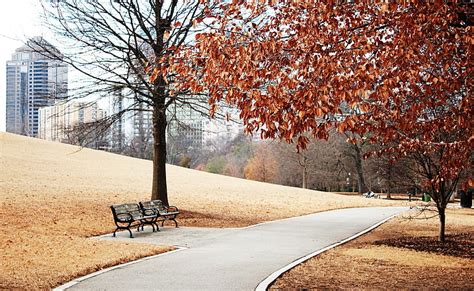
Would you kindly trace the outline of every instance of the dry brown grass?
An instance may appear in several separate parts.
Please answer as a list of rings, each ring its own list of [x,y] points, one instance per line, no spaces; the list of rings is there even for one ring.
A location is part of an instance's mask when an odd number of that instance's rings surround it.
[[[151,162],[92,150],[4,133],[0,133],[0,164],[1,168],[0,193],[0,243],[2,247],[0,262],[0,288],[48,288],[103,267],[168,250],[167,246],[159,247],[140,244],[91,241],[87,237],[113,231],[114,227],[109,205],[124,202],[135,202],[148,199],[151,186]],[[243,180],[176,167],[167,166],[170,201],[184,211],[179,224],[189,226],[233,227],[331,209],[347,207],[389,205],[393,203],[386,201],[351,197]]]
[[[0,133],[0,164],[1,168],[0,193],[0,242],[2,249],[0,264],[0,288],[48,288],[82,275],[104,267],[169,250],[167,246],[159,247],[140,244],[91,241],[87,237],[113,231],[114,227],[109,205],[116,203],[140,201],[149,198],[151,179],[151,163],[147,161],[55,143],[8,134]],[[180,221],[181,225],[224,227],[244,226],[259,222],[336,208],[362,206],[389,205],[389,202],[351,197],[343,197],[333,194],[255,182],[205,173],[172,166],[168,166],[169,195],[172,203],[184,210],[184,214]]]
[[[271,290],[282,289],[422,289],[453,289],[457,288],[468,289],[474,287],[474,265],[471,259],[436,254],[374,244],[375,241],[406,236],[437,236],[437,218],[425,220],[408,220],[404,218],[396,218],[378,228],[372,232],[345,245],[334,249],[309,260],[286,273],[273,284]],[[474,209],[452,209],[447,211],[448,234],[463,232],[474,232]]]

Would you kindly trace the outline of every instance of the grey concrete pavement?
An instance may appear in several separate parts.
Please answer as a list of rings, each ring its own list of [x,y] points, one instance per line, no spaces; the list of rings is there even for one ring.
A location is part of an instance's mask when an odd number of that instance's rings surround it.
[[[205,244],[211,243],[215,240],[221,237],[229,234],[235,232],[236,229],[232,228],[221,228],[223,229],[213,228],[185,227],[175,228],[174,225],[171,227],[160,227],[160,232],[153,233],[150,226],[145,226],[145,231],[136,232],[134,228],[133,232],[134,238],[130,239],[128,231],[117,232],[116,237],[114,237],[110,234],[108,234],[93,238],[93,239],[139,243],[143,243],[159,245],[171,245],[181,247],[190,248]]]
[[[118,268],[85,280],[70,288],[80,290],[254,290],[257,285],[272,273],[297,259],[330,245],[350,237],[391,216],[407,210],[407,207],[383,207],[379,208],[362,208],[344,209],[319,213],[256,225],[252,227],[239,229],[216,229],[180,228],[176,229],[166,228],[160,233],[143,233],[128,241],[178,245],[190,247],[188,249]],[[100,239],[110,239],[109,235]]]

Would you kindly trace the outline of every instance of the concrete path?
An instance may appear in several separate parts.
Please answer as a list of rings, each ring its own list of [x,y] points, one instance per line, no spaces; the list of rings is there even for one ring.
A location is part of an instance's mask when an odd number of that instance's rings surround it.
[[[254,290],[259,283],[277,270],[304,256],[352,236],[393,215],[405,211],[407,207],[384,207],[382,208],[364,208],[344,209],[320,213],[261,224],[247,228],[233,229],[166,228],[158,233],[145,232],[136,237],[133,242],[154,242],[160,244],[171,243],[175,245],[190,247],[187,249],[118,268],[84,280],[71,287],[71,289],[86,290]],[[126,239],[124,234],[118,239]],[[111,239],[109,235],[101,239]]]
[[[115,239],[111,234],[104,235],[93,238],[98,240],[119,241],[137,243],[145,243],[149,244],[173,246],[188,248],[192,248],[211,243],[220,238],[235,232],[239,228],[211,228],[189,227],[174,228],[174,223],[171,222],[169,228],[165,223],[165,227],[160,227],[160,232],[153,233],[151,227],[145,225],[145,231],[136,232],[136,229],[132,230],[134,238],[130,239],[128,231],[117,232]]]

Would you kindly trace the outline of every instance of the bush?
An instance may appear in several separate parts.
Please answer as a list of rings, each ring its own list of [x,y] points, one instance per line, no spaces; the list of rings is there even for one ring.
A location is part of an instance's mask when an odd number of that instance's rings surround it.
[[[224,157],[222,156],[217,156],[219,157],[215,157],[209,160],[205,167],[205,171],[207,172],[219,174],[222,174],[226,164],[226,161]]]

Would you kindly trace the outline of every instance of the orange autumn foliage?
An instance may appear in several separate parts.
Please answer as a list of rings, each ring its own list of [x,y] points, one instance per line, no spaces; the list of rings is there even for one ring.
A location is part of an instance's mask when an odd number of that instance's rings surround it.
[[[415,2],[391,3],[291,1],[234,1],[220,4],[206,14],[206,30],[196,36],[195,42],[182,53],[191,61],[175,66],[186,75],[178,86],[209,95],[210,110],[212,115],[222,101],[237,107],[248,132],[260,132],[262,138],[277,138],[296,143],[298,149],[304,149],[309,141],[308,135],[327,140],[329,130],[336,127],[339,132],[352,132],[353,136],[381,145],[379,154],[388,153],[392,159],[406,155],[414,159],[419,177],[414,177],[413,182],[420,190],[428,192],[436,204],[440,220],[440,241],[445,237],[445,209],[450,197],[460,182],[462,188],[472,183],[472,150],[474,146],[474,102],[472,96],[473,78],[472,53],[474,45],[474,6],[461,1],[425,3]],[[354,137],[350,142],[358,142]]]
[[[276,162],[274,154],[270,148],[267,144],[260,144],[257,148],[254,157],[250,158],[246,165],[244,169],[244,174],[246,179],[249,179],[264,182],[274,182],[278,174],[278,166]]]
[[[369,137],[371,142],[381,144],[393,155],[404,155],[416,152],[424,154],[435,154],[439,157],[438,169],[431,175],[429,183],[437,191],[445,179],[456,180],[462,171],[469,167],[474,143],[472,83],[473,79],[472,52],[474,43],[471,8],[461,3],[431,3],[378,4],[352,3],[332,4],[310,1],[236,1],[221,4],[220,8],[209,12],[211,30],[198,34],[193,48],[187,54],[196,54],[192,66],[180,64],[183,71],[194,72],[182,85],[191,87],[195,91],[208,93],[212,113],[219,102],[224,101],[239,108],[248,132],[260,130],[262,138],[278,138],[296,143],[299,148],[305,148],[308,141],[306,133],[325,140],[331,128],[336,127],[340,132],[351,131],[362,137]]]

